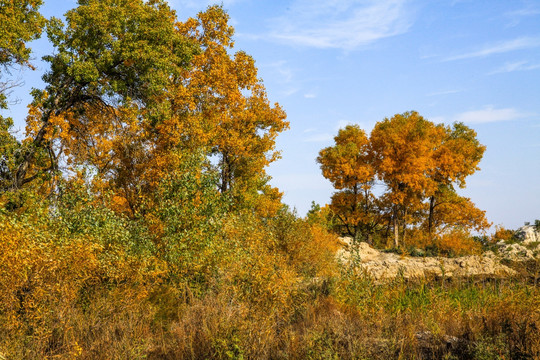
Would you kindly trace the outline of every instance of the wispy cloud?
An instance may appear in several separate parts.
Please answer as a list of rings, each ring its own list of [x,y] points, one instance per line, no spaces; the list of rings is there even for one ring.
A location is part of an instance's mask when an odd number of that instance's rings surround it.
[[[525,61],[521,61],[517,62],[507,63],[506,64],[499,68],[487,74],[489,75],[519,71],[527,71],[536,69],[540,69],[540,63],[538,64],[530,64],[529,62]]]
[[[282,83],[291,83],[293,79],[294,73],[292,69],[285,60],[281,60],[269,64],[261,65],[265,68],[274,73],[272,77]]]
[[[279,91],[279,93],[281,96],[288,97],[293,95],[299,92],[299,88],[297,87],[286,87],[288,88],[283,88],[283,89]]]
[[[295,72],[285,60],[281,60],[275,62],[263,64],[260,67],[261,72],[265,73],[264,77],[272,79],[281,85],[281,89],[277,92],[282,96],[287,97],[297,93],[301,90],[298,86],[298,81],[295,81]]]
[[[312,93],[306,93],[305,95],[304,93],[304,98],[311,99],[316,98],[317,96],[316,94]]]
[[[504,53],[519,50],[540,47],[540,37],[522,37],[511,40],[502,42],[482,47],[482,49],[453,56],[448,57],[443,61],[451,61],[490,56],[491,55]]]
[[[319,134],[315,134],[306,138],[303,139],[304,142],[328,142],[332,140],[333,139],[333,135],[326,133],[323,133]]]
[[[510,19],[510,23],[506,26],[511,27],[518,25],[521,21],[522,19],[526,17],[530,17],[540,15],[540,8],[531,6],[530,6],[523,8],[505,13],[504,15],[508,18]]]
[[[528,117],[534,114],[521,112],[513,108],[505,108],[497,109],[492,106],[488,106],[483,109],[464,112],[457,115],[453,118],[453,121],[462,122],[470,124],[492,123],[493,122],[510,121]]]
[[[527,7],[529,8],[525,8],[513,11],[506,13],[507,16],[516,16],[523,17],[539,15],[540,13],[540,8]]]
[[[440,96],[453,94],[462,92],[464,90],[460,90],[454,89],[456,90],[446,90],[434,92],[427,94],[426,96],[432,97],[433,96]]]
[[[286,14],[279,18],[275,19],[270,37],[278,41],[293,45],[298,45],[319,48],[340,48],[346,50],[352,50],[370,44],[377,40],[406,32],[412,24],[410,13],[405,6],[406,0],[295,0]]]

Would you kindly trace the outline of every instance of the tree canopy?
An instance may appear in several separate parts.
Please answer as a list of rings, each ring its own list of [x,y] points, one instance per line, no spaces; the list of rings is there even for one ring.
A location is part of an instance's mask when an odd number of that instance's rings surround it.
[[[78,7],[65,13],[66,24],[55,18],[50,20],[47,33],[56,50],[54,54],[44,58],[52,67],[44,77],[47,86],[42,90],[36,90],[27,121],[27,138],[20,152],[19,161],[7,170],[3,187],[17,189],[45,174],[53,179],[68,173],[89,176],[96,192],[114,191],[120,209],[132,215],[143,210],[162,178],[189,158],[201,154],[199,171],[215,171],[219,174],[216,189],[235,198],[238,205],[249,202],[251,207],[264,202],[264,208],[276,210],[281,194],[267,184],[269,178],[263,169],[280,155],[274,148],[276,135],[288,127],[285,113],[277,104],[271,105],[252,58],[242,50],[232,54],[234,29],[228,24],[229,16],[220,6],[213,6],[186,21],[180,21],[164,1],[80,0]],[[47,154],[44,160],[38,161],[38,151]]]
[[[356,238],[363,238],[370,242],[375,230],[386,232],[392,227],[394,234],[394,246],[399,246],[399,239],[405,240],[408,228],[425,231],[433,242],[435,232],[439,235],[456,228],[473,229],[479,231],[488,227],[484,212],[477,209],[471,201],[458,195],[455,187],[465,187],[465,178],[476,171],[485,149],[476,138],[476,133],[460,122],[450,126],[432,123],[413,111],[395,115],[376,124],[369,137],[356,125],[340,130],[335,139],[335,145],[321,150],[317,159],[320,164],[323,175],[330,180],[338,191],[333,195],[331,207],[349,234]],[[372,192],[375,184],[384,185],[384,191],[377,193]]]
[[[27,43],[40,37],[45,21],[44,17],[39,12],[39,8],[42,4],[43,0],[10,0],[0,2],[0,23],[2,27],[0,39],[0,65],[4,68],[17,64],[20,65],[29,65],[29,58],[31,50],[27,45]]]

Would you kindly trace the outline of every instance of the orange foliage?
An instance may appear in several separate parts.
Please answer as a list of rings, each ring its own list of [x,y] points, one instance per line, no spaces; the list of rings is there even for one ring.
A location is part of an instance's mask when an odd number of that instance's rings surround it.
[[[514,231],[507,229],[500,225],[496,225],[495,231],[491,236],[490,238],[491,242],[495,243],[501,241],[510,241],[514,239]]]
[[[438,250],[445,254],[461,256],[462,255],[478,254],[481,252],[482,248],[481,244],[473,239],[471,235],[468,232],[458,228],[455,228],[448,232],[444,233],[437,237],[436,243]]]
[[[191,124],[201,124],[205,131],[202,144],[212,156],[217,156],[220,179],[220,191],[225,192],[236,186],[238,195],[253,188],[258,188],[267,180],[264,169],[269,163],[276,160],[279,154],[274,150],[276,134],[288,128],[284,112],[277,103],[272,107],[269,103],[262,81],[257,78],[257,71],[252,57],[241,51],[231,56],[228,52],[233,46],[232,36],[234,31],[228,23],[228,16],[221,7],[214,6],[199,14],[197,19],[190,19],[179,26],[181,33],[201,45],[202,52],[194,57],[190,70],[185,72],[184,79],[174,88],[179,90],[183,97],[172,103],[185,107],[186,102],[195,106],[188,107],[187,118],[181,120]],[[163,134],[170,133],[169,127],[161,129]]]
[[[452,190],[438,191],[438,197],[433,215],[433,225],[440,231],[445,231],[457,227],[468,229],[472,229],[479,232],[486,231],[491,225],[487,220],[485,216],[485,211],[479,210],[469,198],[459,196]]]
[[[374,229],[381,220],[377,207],[376,199],[372,193],[372,189],[375,179],[375,170],[372,160],[373,156],[370,143],[364,131],[358,125],[349,125],[339,131],[338,135],[334,138],[335,146],[325,148],[320,151],[317,160],[321,165],[321,169],[324,176],[331,181],[336,189],[341,190],[333,195],[330,207],[347,233],[354,238],[365,237],[369,242]]]
[[[377,170],[378,177],[385,182],[389,189],[389,193],[393,204],[407,206],[435,190],[437,185],[431,178],[425,176],[435,165],[433,151],[440,142],[444,134],[443,130],[421,116],[416,112],[407,112],[403,114],[396,114],[390,119],[386,118],[381,122],[377,123],[371,134],[371,142],[374,154],[374,165]]]
[[[206,154],[206,165],[198,171],[214,170],[219,173],[219,187],[222,193],[232,190],[239,203],[256,204],[260,199],[262,212],[274,213],[280,202],[280,193],[267,185],[268,177],[263,169],[280,156],[274,149],[276,136],[288,127],[285,113],[278,104],[270,105],[252,57],[241,51],[231,55],[233,29],[228,23],[228,15],[220,6],[211,6],[207,11],[199,13],[197,18],[175,23],[177,35],[198,46],[201,50],[189,59],[189,64],[171,64],[166,90],[146,98],[147,106],[129,98],[113,106],[104,102],[85,103],[74,109],[67,109],[57,114],[43,109],[40,103],[48,101],[46,92],[32,106],[27,122],[27,136],[34,139],[37,133],[45,129],[44,141],[57,146],[56,157],[63,156],[73,172],[83,168],[87,169],[86,175],[92,178],[95,193],[115,192],[115,209],[131,216],[144,211],[144,207],[151,207],[153,193],[164,176],[180,166],[185,159],[181,154]]]
[[[427,230],[427,241],[433,243],[435,232],[447,232],[454,228],[469,229],[483,231],[490,226],[485,217],[485,212],[477,209],[470,199],[458,196],[453,186],[464,187],[466,177],[475,172],[485,149],[477,140],[475,132],[459,122],[450,127],[428,121],[414,111],[395,115],[376,124],[369,137],[357,126],[348,126],[340,131],[335,138],[336,145],[321,150],[317,159],[324,176],[330,180],[338,191],[332,197],[331,208],[341,224],[341,231],[357,238],[359,233],[368,241],[378,232],[389,236],[389,228],[393,228],[394,247],[398,247],[401,240],[407,242],[407,235],[425,239],[421,232]],[[376,198],[372,191],[372,186],[379,181],[385,186],[385,192]]]

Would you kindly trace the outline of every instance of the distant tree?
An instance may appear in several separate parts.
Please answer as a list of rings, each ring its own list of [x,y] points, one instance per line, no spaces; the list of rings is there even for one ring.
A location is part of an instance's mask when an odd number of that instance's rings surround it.
[[[413,111],[395,115],[376,124],[369,137],[357,126],[348,126],[340,131],[335,138],[336,145],[321,150],[317,159],[324,176],[330,180],[338,191],[332,197],[331,207],[350,235],[356,237],[360,234],[369,241],[372,234],[386,219],[388,231],[392,226],[395,247],[400,246],[400,239],[405,242],[408,227],[413,226],[416,234],[421,227],[427,229],[429,239],[433,242],[436,229],[440,234],[457,229],[483,231],[489,226],[484,212],[476,208],[470,199],[459,196],[454,187],[465,187],[465,178],[477,170],[485,147],[478,142],[475,132],[459,122],[450,127],[432,123]],[[385,186],[385,191],[378,197],[373,194],[372,189],[376,181]]]
[[[317,159],[321,166],[323,176],[330,180],[338,191],[332,197],[331,208],[349,235],[356,239],[363,238],[371,244],[373,231],[379,223],[381,218],[376,199],[372,192],[375,179],[375,169],[373,165],[373,156],[368,138],[363,130],[358,125],[349,125],[340,130],[334,139],[335,145],[321,150]]]
[[[435,191],[437,185],[435,180],[426,175],[435,165],[433,154],[435,148],[442,140],[444,133],[442,128],[425,119],[415,111],[394,115],[391,119],[387,118],[376,124],[371,134],[371,144],[374,156],[373,162],[378,178],[387,186],[388,199],[391,204],[391,211],[394,233],[394,246],[399,246],[399,228],[402,228],[402,238],[406,237],[407,224],[413,219],[413,214],[421,209],[424,198]]]
[[[465,188],[465,178],[479,169],[478,165],[482,157],[485,150],[485,146],[481,145],[476,137],[476,132],[462,123],[455,123],[450,127],[443,127],[445,133],[441,143],[434,149],[434,165],[429,172],[429,177],[434,180],[437,186],[435,190],[429,197],[428,233],[431,238],[433,234],[435,212],[439,206],[444,206],[447,208],[453,204],[462,204],[469,203],[464,199],[459,197],[455,192],[455,185],[461,188]],[[485,228],[487,221],[480,218],[480,214],[476,211],[474,207],[469,206],[466,208],[473,212],[468,214],[473,219],[477,219],[473,223],[481,228]],[[463,212],[463,208],[457,206],[456,210],[461,213],[455,213],[456,217],[468,216]]]

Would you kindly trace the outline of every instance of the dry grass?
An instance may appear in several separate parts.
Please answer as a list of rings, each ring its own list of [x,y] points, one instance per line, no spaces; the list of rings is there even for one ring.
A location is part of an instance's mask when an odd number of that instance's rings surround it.
[[[499,281],[413,284],[398,281],[385,285],[375,285],[365,278],[352,279],[343,275],[334,279],[330,289],[313,289],[296,303],[289,305],[293,311],[261,307],[258,303],[241,299],[225,288],[215,289],[202,297],[194,297],[184,290],[163,284],[150,291],[130,285],[100,286],[72,303],[51,303],[48,313],[35,323],[27,319],[15,333],[1,327],[0,353],[7,359],[287,359],[532,359],[540,358],[540,290],[524,283]]]

